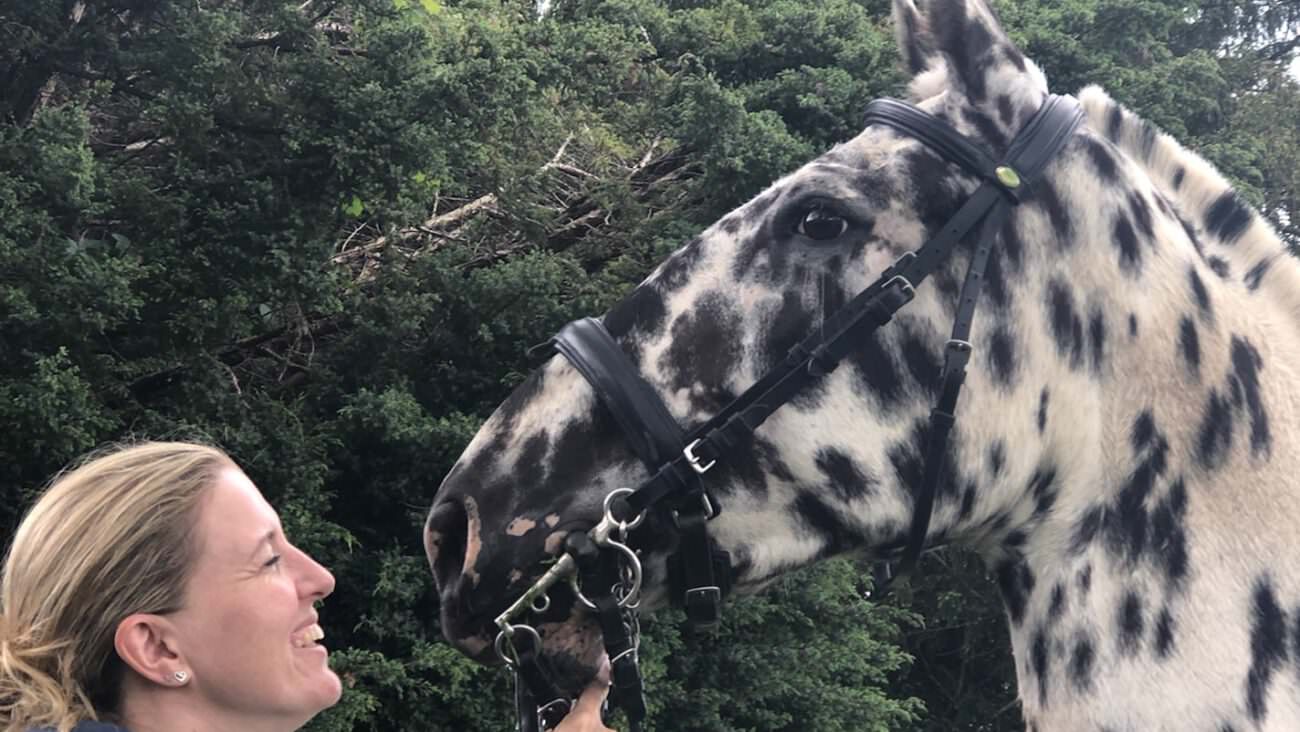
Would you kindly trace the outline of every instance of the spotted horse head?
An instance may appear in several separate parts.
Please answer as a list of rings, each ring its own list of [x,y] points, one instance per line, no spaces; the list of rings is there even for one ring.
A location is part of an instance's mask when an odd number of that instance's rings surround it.
[[[1090,86],[1078,94],[1085,118],[992,230],[966,376],[920,538],[925,546],[965,545],[985,558],[1005,600],[1026,723],[1037,730],[1300,729],[1300,567],[1293,537],[1300,520],[1296,442],[1300,393],[1300,272],[1278,238],[1207,163]],[[679,249],[600,321],[632,368],[685,433],[698,429],[788,358],[797,344],[833,325],[838,313],[896,263],[932,240],[985,182],[931,144],[890,124],[868,124],[862,132],[777,182]],[[838,365],[818,372],[700,480],[713,504],[706,535],[733,592],[755,591],[786,571],[841,553],[887,558],[908,542],[925,490],[933,408],[942,397],[946,345],[980,236],[966,236],[884,326],[864,332]],[[644,484],[652,471],[608,402],[570,357],[556,355],[530,376],[485,423],[436,494],[425,533],[446,638],[473,659],[495,661],[496,618],[568,550],[567,537],[598,525],[611,492]],[[1002,161],[1050,96],[1044,74],[1012,44],[983,0],[895,0],[894,18],[914,104]],[[593,676],[604,652],[598,620],[560,584],[533,620],[559,688],[574,693]],[[670,511],[651,511],[626,540],[640,552],[642,609],[675,600],[674,558],[683,543]]]

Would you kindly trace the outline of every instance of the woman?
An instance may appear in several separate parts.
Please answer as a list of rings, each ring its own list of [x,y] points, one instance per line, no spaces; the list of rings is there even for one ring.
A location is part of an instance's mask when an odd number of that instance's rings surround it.
[[[4,564],[0,592],[0,726],[6,732],[36,729],[85,732],[153,732],[235,730],[275,732],[295,730],[341,697],[341,681],[328,665],[315,605],[334,590],[333,575],[287,540],[276,513],[245,474],[219,449],[190,443],[146,443],[102,455],[55,479],[20,524]],[[595,685],[556,732],[600,732],[601,684]]]

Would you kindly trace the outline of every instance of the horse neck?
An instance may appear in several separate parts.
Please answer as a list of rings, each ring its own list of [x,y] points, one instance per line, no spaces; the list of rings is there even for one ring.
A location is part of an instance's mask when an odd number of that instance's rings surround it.
[[[1095,293],[1108,327],[1104,363],[1073,369],[1056,344],[1044,343],[1039,356],[1055,356],[1052,400],[1058,407],[1007,490],[1008,500],[992,509],[1014,517],[1008,530],[984,534],[976,546],[991,564],[1005,599],[1026,717],[1042,728],[1076,728],[1086,719],[1104,723],[1109,713],[1152,719],[1168,704],[1143,693],[1169,674],[1197,677],[1239,691],[1241,679],[1213,666],[1192,668],[1193,659],[1241,659],[1242,668],[1252,667],[1247,636],[1263,587],[1285,607],[1300,603],[1300,570],[1275,558],[1294,555],[1291,533],[1300,522],[1300,495],[1292,486],[1300,459],[1288,446],[1300,443],[1300,378],[1295,369],[1300,360],[1300,271],[1265,224],[1253,217],[1231,245],[1216,241],[1198,222],[1207,213],[1188,208],[1224,195],[1174,189],[1171,175],[1134,178],[1134,191],[1154,204],[1154,233],[1140,274],[1117,270],[1113,217],[1085,214],[1075,218],[1080,241],[1094,242],[1060,255],[1043,270],[1049,277],[1069,277],[1078,292]],[[1050,510],[1035,514],[1032,472],[1047,464],[1054,469]],[[1094,211],[1100,192],[1083,185],[1063,192],[1063,203],[1074,212]],[[1204,618],[1222,618],[1222,633],[1197,633],[1190,625]],[[1252,285],[1245,264],[1268,260],[1267,276]],[[1103,711],[1095,703],[1098,688],[1118,690]],[[1180,216],[1190,217],[1201,248],[1194,245]]]

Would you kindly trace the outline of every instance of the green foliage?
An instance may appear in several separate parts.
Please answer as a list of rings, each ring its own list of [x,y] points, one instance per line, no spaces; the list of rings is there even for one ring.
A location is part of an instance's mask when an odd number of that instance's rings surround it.
[[[651,641],[644,666],[652,694],[654,730],[821,730],[827,732],[882,732],[914,728],[924,708],[917,699],[892,697],[887,690],[892,677],[909,665],[911,659],[896,646],[902,629],[917,621],[909,611],[873,604],[867,599],[870,583],[864,565],[835,558],[783,579],[762,595],[738,601],[728,606],[721,632],[715,637],[682,635],[679,612],[661,612],[647,628]]]
[[[509,727],[509,682],[502,673],[475,667],[441,642],[419,531],[435,486],[488,413],[531,368],[524,351],[573,317],[606,309],[682,242],[804,160],[855,132],[864,103],[901,86],[884,0],[560,0],[539,20],[531,3],[413,0],[209,3],[29,0],[0,8],[0,343],[0,523],[9,531],[29,498],[53,473],[93,446],[130,437],[209,438],[228,448],[280,509],[291,535],[339,577],[322,615],[347,689],[342,703],[312,723],[312,730],[501,730]],[[671,612],[647,622],[645,649],[653,728],[663,730],[1005,730],[1017,728],[1013,673],[998,602],[968,556],[932,560],[910,598],[918,614],[865,603],[861,567],[834,561],[733,606],[718,637],[685,638]],[[1091,0],[999,3],[1007,27],[1062,91],[1094,82],[1216,161],[1295,243],[1300,245],[1300,90],[1282,71],[1295,52],[1296,3]]]

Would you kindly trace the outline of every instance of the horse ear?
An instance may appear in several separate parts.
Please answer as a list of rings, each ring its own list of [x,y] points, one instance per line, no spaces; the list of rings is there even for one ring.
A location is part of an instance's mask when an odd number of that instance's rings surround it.
[[[1046,80],[1036,66],[1026,58],[1007,36],[991,7],[983,0],[894,0],[893,9],[901,53],[910,71],[919,76],[926,72],[934,73],[946,66],[945,72],[947,86],[958,88],[972,103],[979,105],[992,100],[993,96],[1029,92],[1038,97],[1047,92]]]
[[[906,68],[914,76],[923,73],[940,58],[928,25],[913,0],[893,0],[893,18],[898,46]]]

